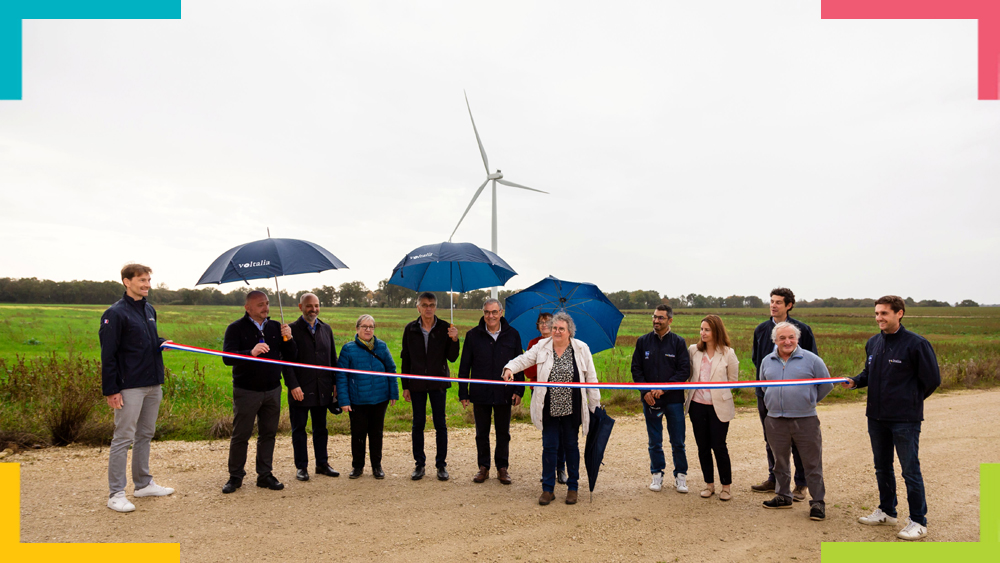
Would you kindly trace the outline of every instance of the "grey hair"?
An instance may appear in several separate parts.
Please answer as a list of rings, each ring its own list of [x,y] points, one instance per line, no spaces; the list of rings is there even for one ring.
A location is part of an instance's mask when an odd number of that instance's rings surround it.
[[[498,299],[494,298],[489,298],[483,302],[483,310],[487,306],[491,304],[497,304],[500,310],[503,311],[503,306]]]
[[[771,336],[772,342],[776,342],[778,329],[780,329],[789,327],[793,329],[796,339],[801,339],[801,330],[794,324],[786,321],[782,321],[784,322],[777,323],[772,330]]]
[[[375,323],[375,320],[371,315],[367,314],[362,314],[358,319],[356,323],[356,329],[361,327],[360,326],[361,322],[365,321],[366,320],[371,320],[374,327]]]
[[[299,298],[299,304],[305,303],[304,302],[307,297],[313,297],[317,299],[318,302],[320,300],[319,299],[315,294],[311,293],[303,293]]]
[[[567,313],[563,311],[555,313],[549,322],[551,327],[556,322],[561,321],[566,323],[570,337],[575,337],[576,327],[573,318]]]

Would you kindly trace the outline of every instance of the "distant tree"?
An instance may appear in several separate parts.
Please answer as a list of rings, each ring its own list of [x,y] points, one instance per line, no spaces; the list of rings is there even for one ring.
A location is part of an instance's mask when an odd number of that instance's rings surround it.
[[[766,306],[764,302],[760,297],[756,296],[745,296],[743,307],[748,308],[762,308]]]
[[[960,302],[961,303],[956,303],[956,307],[979,307],[980,305],[976,302],[970,299],[967,299]]]
[[[332,307],[337,303],[338,295],[337,289],[335,287],[325,285],[319,288],[315,288],[311,291],[316,295],[320,302],[321,306],[328,307]]]
[[[367,298],[369,291],[363,282],[359,281],[354,281],[341,284],[338,291],[338,306],[347,307],[363,307],[368,306]]]
[[[731,295],[723,300],[724,307],[729,308],[742,308],[745,300],[744,296],[736,295]]]

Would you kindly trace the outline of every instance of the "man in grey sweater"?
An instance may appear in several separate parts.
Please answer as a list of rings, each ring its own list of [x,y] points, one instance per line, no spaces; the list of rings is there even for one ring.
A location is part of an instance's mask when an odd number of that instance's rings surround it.
[[[815,405],[833,389],[832,383],[766,387],[764,398],[768,413],[765,423],[767,440],[775,456],[776,497],[762,503],[765,508],[776,509],[791,508],[793,504],[791,487],[790,457],[793,444],[798,448],[805,471],[807,486],[811,496],[809,517],[817,522],[825,519],[825,489],[822,470],[822,437]],[[777,349],[764,358],[760,366],[760,380],[771,381],[829,378],[829,372],[823,361],[816,355],[799,347],[800,329],[790,322],[776,323],[771,335]]]

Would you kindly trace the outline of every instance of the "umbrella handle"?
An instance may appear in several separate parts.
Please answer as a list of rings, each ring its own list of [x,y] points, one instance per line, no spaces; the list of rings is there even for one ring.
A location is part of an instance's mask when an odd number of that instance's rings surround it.
[[[280,294],[280,290],[278,286],[278,281],[276,276],[275,278],[276,292],[276,296],[278,301],[279,307],[279,312],[281,320],[281,324],[284,325],[283,314],[283,310],[281,302]],[[288,341],[289,339],[283,335],[282,336],[283,341]]]

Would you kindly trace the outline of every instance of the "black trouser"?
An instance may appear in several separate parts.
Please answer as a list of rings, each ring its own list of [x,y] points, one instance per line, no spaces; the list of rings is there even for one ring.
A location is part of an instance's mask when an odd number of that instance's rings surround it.
[[[351,431],[352,467],[359,469],[365,467],[365,451],[367,438],[370,455],[371,467],[381,469],[384,419],[388,405],[388,401],[382,403],[367,405],[350,405],[351,409],[349,413]]]
[[[714,483],[714,471],[712,455],[714,452],[719,471],[720,482],[724,486],[731,484],[731,464],[726,441],[729,426],[729,422],[721,422],[715,412],[714,406],[691,401],[689,408],[689,415],[698,450],[699,461],[701,466],[705,483],[710,484]]]
[[[436,468],[446,468],[447,447],[448,443],[445,406],[447,391],[441,388],[440,390],[418,391],[410,391],[413,410],[412,439],[413,454],[416,466],[425,466],[426,458],[424,447],[424,431],[426,420],[426,406],[429,398],[431,406],[433,423],[436,435]]]
[[[327,448],[328,434],[326,420],[327,406],[301,407],[290,405],[289,411],[292,434],[292,443],[294,455],[294,462],[297,469],[308,469],[308,455],[306,426],[308,417],[312,417],[313,448],[317,467],[326,466],[328,462],[328,452]]]
[[[257,423],[258,433],[256,445],[256,471],[259,476],[269,475],[272,471],[273,452],[280,414],[281,390],[280,386],[268,391],[252,391],[234,387],[233,392],[233,402],[234,416],[228,463],[230,476],[241,480],[246,474],[244,468],[247,456],[249,439],[253,431],[255,419]]]
[[[764,433],[766,452],[768,463],[768,479],[773,482],[775,481],[774,466],[775,468],[775,458],[767,439],[766,426],[766,422],[768,410],[764,401],[763,396],[757,396],[757,402],[758,412]],[[805,470],[796,444],[792,444],[792,458],[794,465],[794,482],[797,487],[802,487],[806,486]]]
[[[494,405],[484,404],[473,404],[473,409],[476,428],[476,438],[478,465],[482,467],[490,468],[490,427],[492,418],[496,433],[496,445],[494,453],[494,460],[497,468],[508,468],[510,433],[511,405],[507,404]]]

